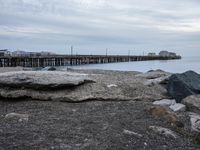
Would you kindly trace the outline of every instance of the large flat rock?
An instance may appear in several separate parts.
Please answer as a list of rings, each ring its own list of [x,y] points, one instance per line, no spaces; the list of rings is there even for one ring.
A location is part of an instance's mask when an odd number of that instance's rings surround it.
[[[141,77],[137,77],[134,72],[128,72],[106,71],[85,71],[63,72],[59,72],[56,71],[52,72],[25,72],[9,73],[1,75],[5,80],[1,78],[0,83],[2,85],[0,88],[0,96],[7,99],[23,99],[28,98],[38,100],[66,101],[67,102],[77,102],[94,100],[109,101],[118,101],[141,100],[157,100],[167,98],[167,92],[165,88],[158,84],[156,84],[150,87],[143,84],[148,80]],[[94,80],[95,82],[90,83]]]
[[[57,71],[52,72],[38,71],[20,71],[18,72],[11,72],[1,73],[0,76],[0,87],[8,87],[20,89],[21,88],[40,89],[42,90],[47,89],[51,89],[64,88],[77,86],[84,83],[89,82],[93,82],[93,80],[89,79],[87,75],[83,74],[74,73]]]

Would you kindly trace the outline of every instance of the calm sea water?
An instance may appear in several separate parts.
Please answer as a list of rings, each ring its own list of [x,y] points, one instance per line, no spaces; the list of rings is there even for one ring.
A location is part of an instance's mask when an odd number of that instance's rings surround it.
[[[180,60],[167,60],[157,61],[159,60],[153,61],[147,61],[129,62],[118,63],[100,64],[93,64],[87,65],[75,66],[72,68],[89,69],[96,69],[111,70],[130,71],[135,71],[146,72],[150,70],[161,69],[165,71],[171,72],[174,73],[181,73],[190,70],[196,71],[196,72],[200,73],[200,57],[184,57]]]

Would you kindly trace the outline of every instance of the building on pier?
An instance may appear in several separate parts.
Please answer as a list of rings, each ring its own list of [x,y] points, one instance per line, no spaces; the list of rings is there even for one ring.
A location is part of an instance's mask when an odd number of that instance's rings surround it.
[[[172,52],[164,51],[160,51],[159,56],[166,57],[176,57],[178,55],[176,53]]]
[[[148,56],[156,56],[156,53],[148,53]]]
[[[4,49],[0,50],[0,56],[11,56],[11,52],[7,49]]]
[[[47,56],[51,56],[56,54],[53,53],[44,51],[40,52],[29,52],[17,50],[17,51],[12,52],[11,55],[14,57],[32,57]]]

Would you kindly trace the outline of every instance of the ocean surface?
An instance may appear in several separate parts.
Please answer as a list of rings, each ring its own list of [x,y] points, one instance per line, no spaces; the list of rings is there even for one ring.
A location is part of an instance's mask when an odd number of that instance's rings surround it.
[[[180,60],[168,60],[144,61],[126,62],[121,63],[117,63],[101,64],[94,64],[77,66],[73,66],[72,68],[85,69],[97,69],[110,70],[129,71],[133,71],[146,72],[150,70],[154,70],[159,69],[169,72],[176,73],[181,73],[190,70],[196,71],[196,72],[200,73],[200,57],[184,57]]]

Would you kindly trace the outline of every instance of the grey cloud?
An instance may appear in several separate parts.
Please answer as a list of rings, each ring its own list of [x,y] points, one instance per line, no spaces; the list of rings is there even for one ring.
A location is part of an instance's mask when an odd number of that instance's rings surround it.
[[[111,53],[125,53],[129,49],[137,49],[137,52],[140,53],[145,50],[152,49],[158,50],[165,49],[173,49],[182,54],[187,54],[188,49],[195,51],[199,48],[198,43],[200,39],[200,18],[199,20],[200,12],[198,6],[200,1],[194,0],[177,0],[176,2],[172,0],[165,1],[155,0],[127,0],[123,1],[119,0],[59,0],[61,1],[53,0],[0,0],[0,48],[11,48],[16,49],[18,48],[30,50],[41,50],[41,49],[58,51],[65,54],[66,50],[66,45],[75,45],[80,53],[86,53],[87,51],[92,49],[92,53],[101,53],[105,48],[109,47]]]

